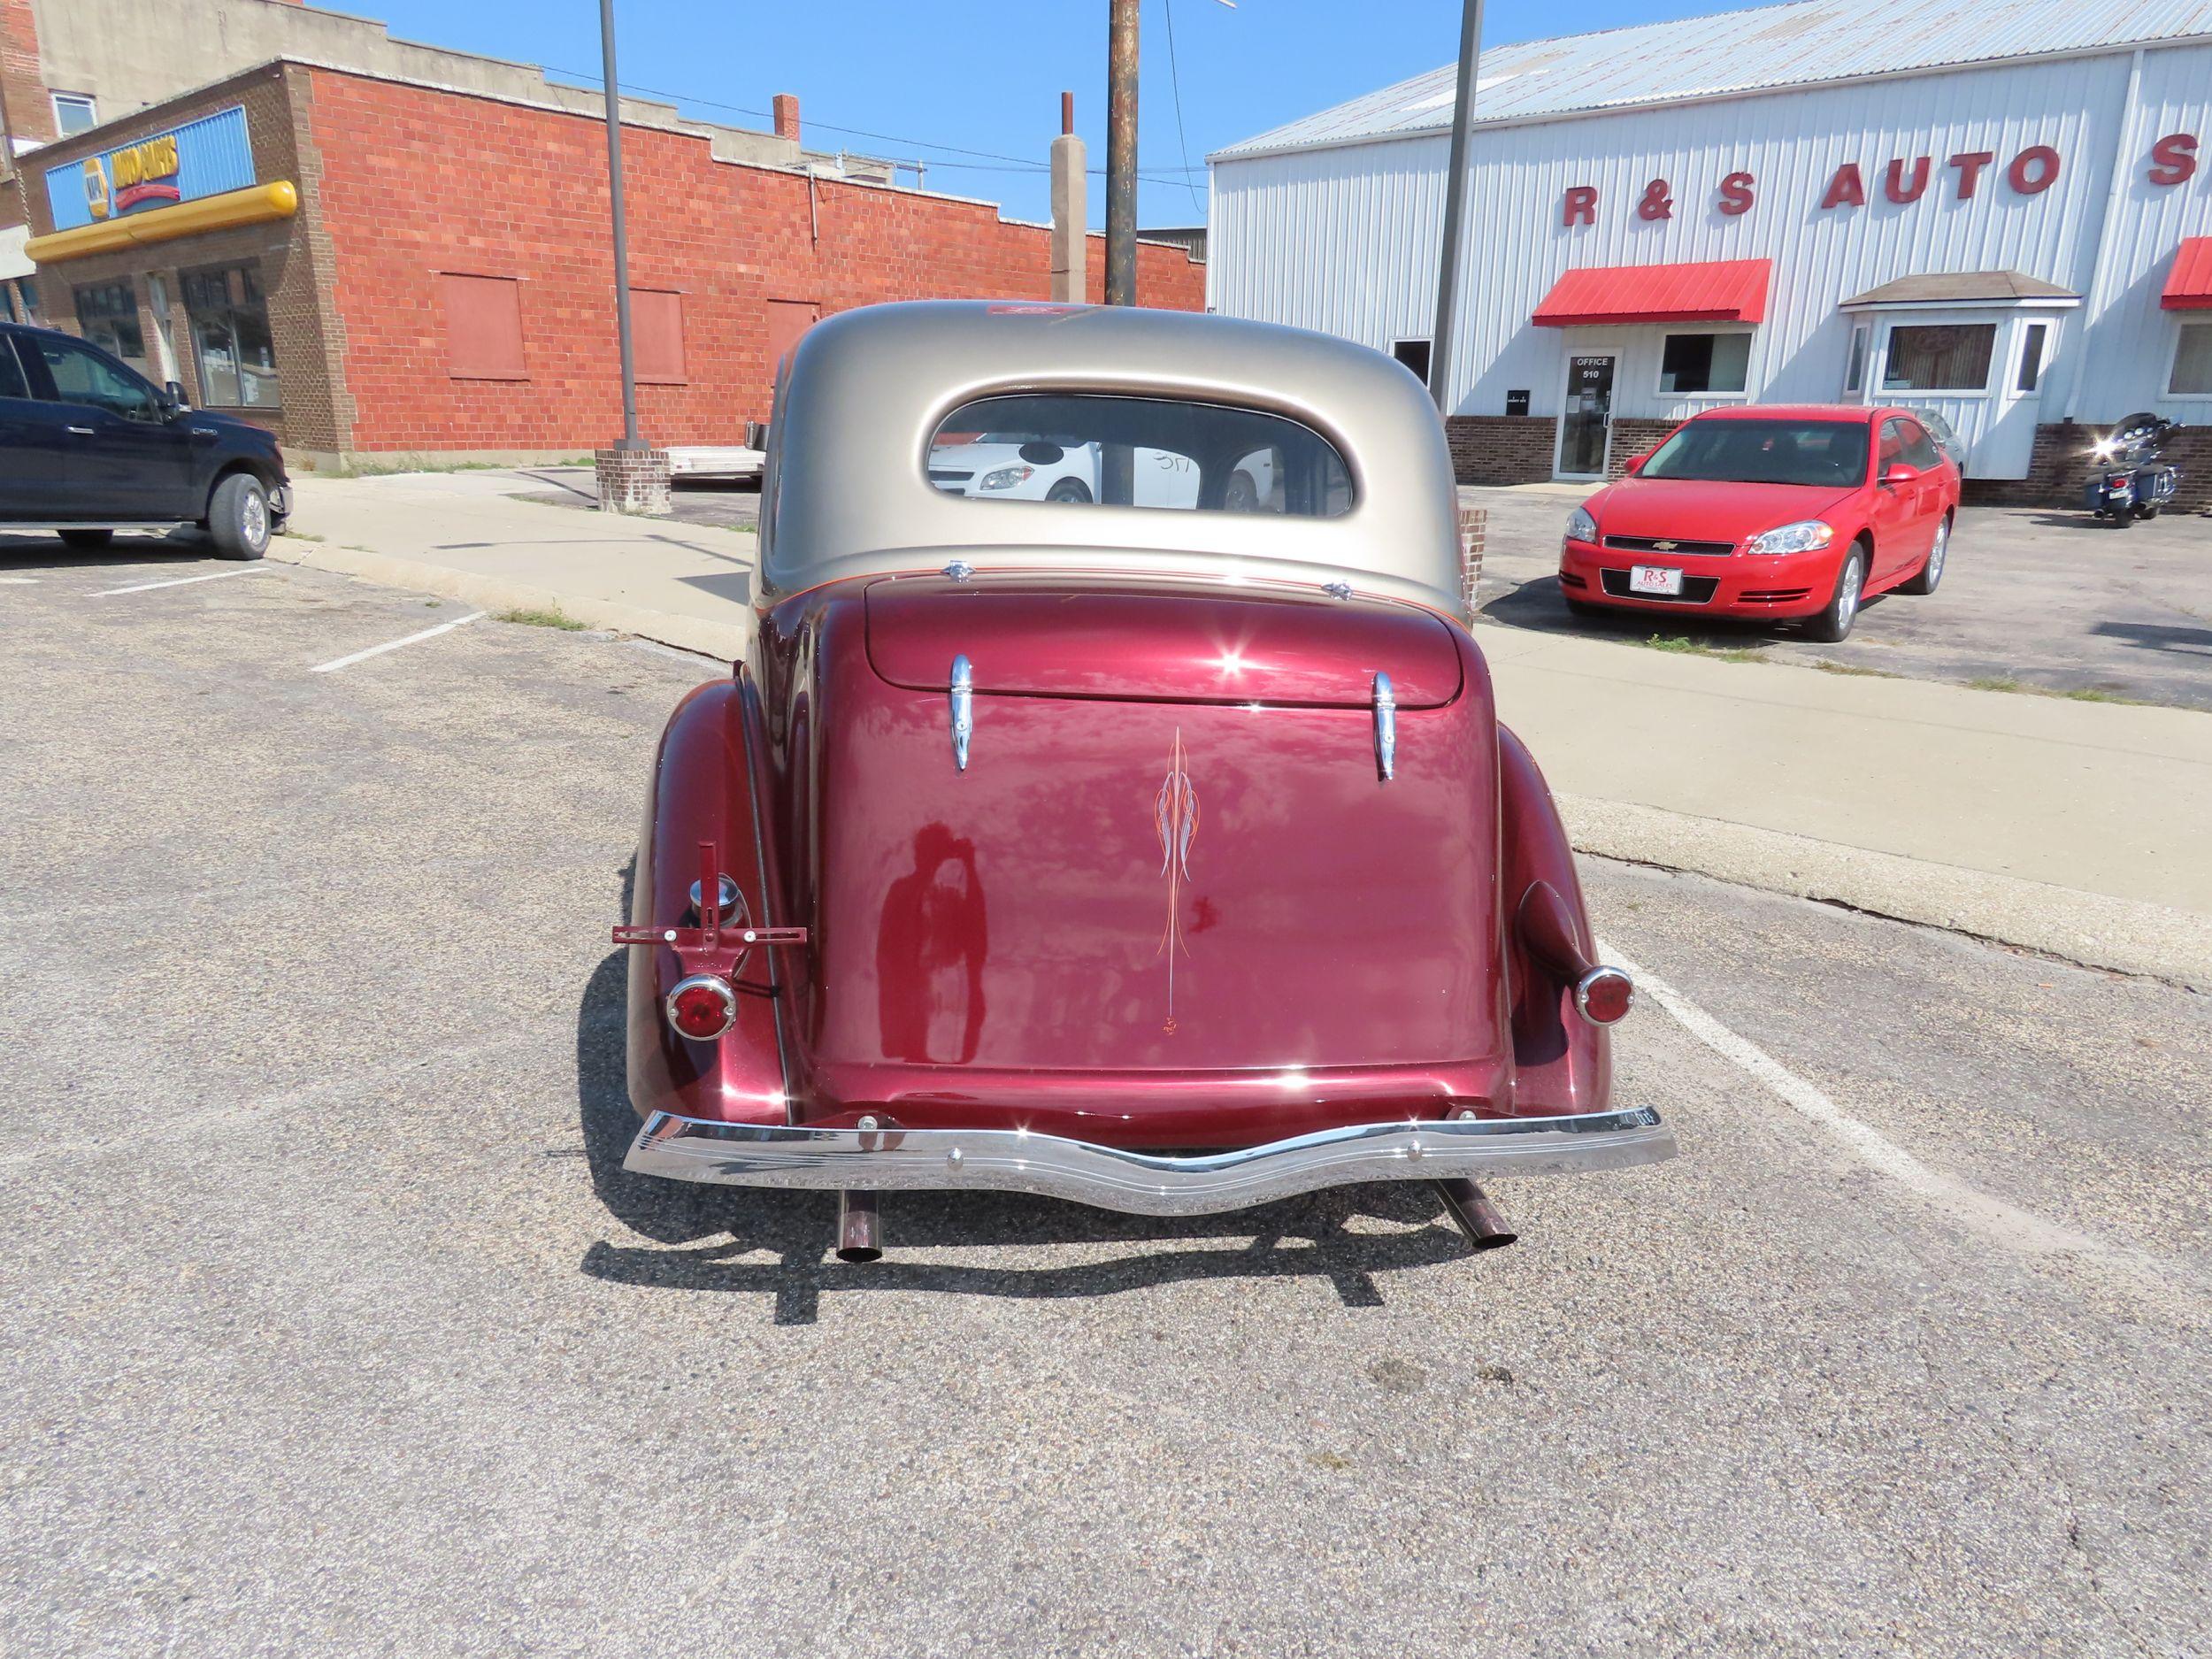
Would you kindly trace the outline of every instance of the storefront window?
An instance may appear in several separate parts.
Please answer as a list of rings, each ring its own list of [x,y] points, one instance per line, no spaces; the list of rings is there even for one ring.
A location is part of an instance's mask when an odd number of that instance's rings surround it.
[[[212,407],[274,408],[279,403],[279,388],[265,296],[260,285],[257,264],[250,264],[184,273],[182,280],[184,299],[199,362],[203,402]]]
[[[81,336],[119,357],[142,375],[148,373],[145,345],[134,287],[127,281],[77,288],[73,296]]]
[[[2212,323],[2192,323],[2182,326],[2169,386],[2170,396],[2212,396]]]
[[[1667,394],[1738,394],[1747,389],[1750,334],[1685,334],[1668,335],[1664,338],[1659,390]]]
[[[1993,323],[1932,326],[1900,326],[1892,327],[1883,380],[1884,390],[1929,391],[1981,391],[1986,388],[1996,330]]]

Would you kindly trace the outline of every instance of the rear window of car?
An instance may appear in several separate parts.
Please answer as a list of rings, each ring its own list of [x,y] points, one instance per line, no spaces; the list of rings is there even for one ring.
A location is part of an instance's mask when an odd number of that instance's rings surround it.
[[[1075,505],[1115,504],[1156,509],[1328,518],[1348,512],[1354,499],[1349,469],[1338,449],[1311,428],[1282,416],[1211,403],[1102,395],[1014,394],[976,400],[951,412],[933,434],[926,461],[928,482],[941,493],[974,500]]]
[[[1656,449],[1640,470],[1640,476],[1654,479],[1784,484],[1848,486],[1863,481],[1868,460],[1868,429],[1865,422],[1731,419],[1694,420],[1682,427]]]

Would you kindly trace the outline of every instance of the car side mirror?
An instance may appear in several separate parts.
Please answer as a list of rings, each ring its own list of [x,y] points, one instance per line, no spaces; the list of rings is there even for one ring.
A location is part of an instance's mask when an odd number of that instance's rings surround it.
[[[1648,449],[1635,456],[1628,461],[1624,470],[1626,476],[1634,476],[1639,475],[1655,450]]]
[[[1054,465],[1064,459],[1064,451],[1060,446],[1048,442],[1034,441],[1022,444],[1018,451],[1021,459],[1034,465]]]
[[[1898,462],[1886,466],[1879,480],[1884,487],[1895,487],[1913,483],[1920,477],[1919,471],[1907,463]]]
[[[163,387],[161,396],[162,405],[165,414],[172,417],[188,409],[189,405],[185,389],[180,382],[169,380]]]

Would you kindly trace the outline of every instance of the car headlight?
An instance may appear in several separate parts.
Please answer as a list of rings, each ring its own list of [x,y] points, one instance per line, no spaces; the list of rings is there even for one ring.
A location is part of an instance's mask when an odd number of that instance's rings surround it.
[[[1568,540],[1595,543],[1598,538],[1598,527],[1595,520],[1586,506],[1577,506],[1566,525],[1565,536]]]
[[[985,490],[1002,490],[1014,488],[1032,476],[1035,469],[1025,465],[1005,467],[990,472],[981,479],[979,488]]]
[[[1816,519],[1792,523],[1754,536],[1746,542],[1743,552],[1749,555],[1785,555],[1815,550],[1828,546],[1834,539],[1834,528],[1826,522]]]

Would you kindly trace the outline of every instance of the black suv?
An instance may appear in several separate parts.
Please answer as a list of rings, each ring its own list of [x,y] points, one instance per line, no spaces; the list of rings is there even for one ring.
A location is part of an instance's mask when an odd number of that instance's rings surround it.
[[[0,323],[0,533],[54,530],[73,549],[106,546],[116,529],[173,529],[190,525],[205,530],[224,556],[244,559],[259,558],[290,509],[288,478],[274,435],[234,417],[187,408],[179,385],[159,389],[108,353],[57,330]]]

